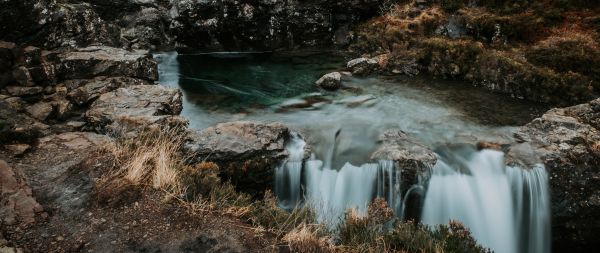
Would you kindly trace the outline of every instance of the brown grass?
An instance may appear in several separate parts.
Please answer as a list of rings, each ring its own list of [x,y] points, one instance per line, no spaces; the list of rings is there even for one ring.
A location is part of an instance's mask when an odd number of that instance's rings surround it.
[[[399,222],[390,223],[394,218],[393,212],[382,199],[375,200],[369,207],[366,217],[359,216],[354,209],[348,210],[345,222],[338,230],[329,230],[325,226],[316,224],[316,214],[308,207],[298,207],[288,213],[277,206],[277,201],[271,192],[267,191],[262,199],[254,199],[249,194],[237,191],[230,182],[221,182],[218,176],[219,168],[215,163],[203,162],[193,166],[184,164],[184,159],[179,151],[184,139],[181,131],[169,129],[161,131],[142,132],[137,138],[119,139],[105,147],[105,151],[115,159],[115,170],[104,179],[104,189],[109,189],[114,193],[103,198],[108,203],[118,204],[124,201],[130,201],[140,195],[145,188],[162,190],[170,200],[175,200],[192,214],[209,214],[217,216],[225,215],[237,218],[248,223],[259,233],[268,233],[274,237],[279,245],[272,248],[287,247],[290,252],[445,252],[459,252],[455,249],[468,249],[464,252],[482,252],[474,242],[467,230],[463,229],[456,233],[453,227],[435,232],[421,225]],[[455,234],[461,235],[458,241]]]
[[[283,236],[282,241],[286,243],[289,248],[291,252],[310,252],[308,253],[334,252],[336,251],[334,247],[330,242],[331,238],[322,234],[322,226],[314,225],[310,225],[302,224]]]
[[[182,188],[179,178],[181,168],[185,167],[183,158],[179,151],[184,140],[184,136],[180,128],[168,128],[164,129],[153,129],[141,131],[136,137],[130,137],[118,138],[113,141],[108,143],[103,149],[114,157],[114,160],[116,169],[102,179],[107,182],[119,179],[124,179],[129,183],[135,185],[151,186],[156,189],[174,192],[181,192]]]

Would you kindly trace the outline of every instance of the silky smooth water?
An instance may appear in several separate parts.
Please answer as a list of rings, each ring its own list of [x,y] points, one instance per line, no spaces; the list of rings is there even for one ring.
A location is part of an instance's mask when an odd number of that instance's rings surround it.
[[[201,129],[222,122],[237,120],[248,120],[266,122],[282,122],[295,130],[286,145],[290,157],[275,169],[275,192],[282,208],[289,209],[306,203],[316,208],[319,220],[335,226],[341,220],[346,208],[355,208],[362,214],[374,197],[383,197],[402,219],[407,209],[422,210],[422,221],[430,225],[445,224],[452,220],[459,220],[469,227],[478,241],[498,252],[549,252],[549,201],[546,171],[541,166],[531,169],[505,167],[503,153],[489,150],[464,152],[452,149],[438,149],[439,162],[432,169],[430,178],[411,186],[401,186],[409,189],[404,197],[400,191],[402,170],[390,161],[373,161],[368,158],[376,147],[378,136],[387,129],[399,128],[431,148],[447,147],[460,143],[474,143],[480,140],[503,142],[510,142],[517,126],[525,124],[546,111],[545,106],[482,91],[464,83],[420,78],[373,77],[369,78],[344,77],[344,89],[334,92],[325,92],[315,88],[314,81],[323,74],[341,68],[343,61],[334,55],[320,54],[289,55],[232,53],[185,55],[166,53],[157,55],[161,84],[181,88],[184,94],[184,108],[182,115],[190,120],[191,127]],[[411,207],[408,195],[425,203],[418,207]],[[309,144],[311,148],[311,159],[305,159],[304,148]]]

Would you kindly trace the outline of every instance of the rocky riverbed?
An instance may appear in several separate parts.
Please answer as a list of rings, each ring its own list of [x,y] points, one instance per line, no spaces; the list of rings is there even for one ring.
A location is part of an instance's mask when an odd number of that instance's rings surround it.
[[[414,1],[393,13],[389,5],[382,16],[383,1],[278,1],[154,1],[128,0],[96,1],[40,0],[9,0],[0,3],[0,251],[13,252],[148,252],[254,252],[281,249],[281,237],[241,221],[240,216],[207,214],[170,200],[159,191],[127,186],[105,196],[98,190],[116,161],[105,152],[108,144],[124,138],[141,138],[142,129],[179,129],[182,137],[181,151],[188,165],[213,164],[219,168],[218,177],[232,182],[238,190],[257,197],[273,187],[275,168],[291,156],[288,146],[294,133],[304,130],[275,122],[231,121],[203,129],[187,128],[190,119],[182,116],[185,95],[175,87],[160,84],[158,66],[151,52],[177,49],[182,52],[217,51],[262,51],[350,47],[345,56],[361,56],[309,83],[328,92],[355,92],[348,78],[365,78],[379,74],[415,76],[419,73],[472,81],[486,89],[529,100],[559,105],[515,130],[511,136],[498,139],[466,138],[469,146],[503,151],[508,165],[529,169],[543,163],[548,173],[551,197],[553,251],[575,250],[583,252],[597,248],[600,208],[600,101],[597,97],[597,75],[580,67],[542,66],[547,52],[564,47],[553,36],[525,49],[506,50],[511,41],[526,41],[510,31],[494,34],[470,9],[454,12],[446,8],[446,1]],[[431,144],[395,128],[381,134],[368,160],[390,160],[404,168],[403,186],[411,185],[427,177],[438,158]],[[278,112],[319,109],[315,105],[329,102],[314,96],[290,102]],[[597,9],[572,10],[583,20],[578,27],[585,32],[597,17]],[[598,62],[596,44],[583,35],[577,38],[591,57],[582,59],[593,65]],[[356,96],[339,103],[349,108],[367,106],[376,99],[369,96]],[[303,136],[308,142],[300,162],[310,160],[311,145],[322,136]],[[417,36],[432,36],[418,43],[397,41],[407,33]],[[387,24],[380,29],[389,19],[399,27],[408,24],[408,30],[394,33]],[[504,29],[516,25],[505,21],[506,16],[492,18]],[[518,50],[524,50],[527,59],[518,58]],[[456,34],[473,37],[454,40]],[[421,215],[415,210],[411,217]]]

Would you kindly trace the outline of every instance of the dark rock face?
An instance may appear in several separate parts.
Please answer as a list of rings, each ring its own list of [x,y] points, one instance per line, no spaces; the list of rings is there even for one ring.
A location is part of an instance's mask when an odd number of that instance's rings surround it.
[[[2,17],[0,24],[4,24],[0,28],[1,39],[51,48],[69,46],[73,47],[98,43],[115,46],[119,43],[118,39],[119,33],[115,26],[106,22],[101,18],[97,14],[89,3],[78,1],[75,3],[67,3],[61,0],[11,0],[0,3],[0,17]]]
[[[332,44],[334,38],[338,37],[338,42],[344,43],[344,36],[335,36],[337,31],[343,31],[350,24],[376,13],[379,1],[375,0],[334,1],[326,0],[296,1],[269,0],[217,1],[187,1],[173,1],[170,13],[173,19],[172,26],[179,40],[185,44],[190,45],[215,46],[227,49],[245,49],[249,48],[262,49],[324,46]]]
[[[553,109],[522,128],[516,137],[532,146],[546,167],[550,175],[550,181],[552,201],[552,219],[554,249],[558,251],[569,250],[592,250],[598,247],[597,236],[600,232],[600,178],[600,98],[588,103],[570,107]]]
[[[289,128],[279,123],[266,124],[262,123],[240,121],[219,124],[191,135],[190,140],[185,146],[186,152],[190,154],[194,162],[205,161],[215,162],[219,165],[224,176],[230,179],[241,189],[250,191],[267,189],[273,183],[273,170],[278,163],[287,156],[284,143],[289,136]]]
[[[226,50],[268,50],[281,48],[316,47],[348,43],[351,36],[347,28],[358,21],[371,17],[377,13],[380,0],[355,0],[343,1],[321,0],[300,1],[294,0],[246,0],[238,1],[228,0],[220,1],[210,0],[202,1],[186,0],[170,1],[112,0],[108,1],[94,0],[75,1],[71,0],[8,0],[0,3],[0,39],[50,48],[63,47],[83,47],[97,44],[119,47],[153,49],[180,46],[192,48],[208,48]]]

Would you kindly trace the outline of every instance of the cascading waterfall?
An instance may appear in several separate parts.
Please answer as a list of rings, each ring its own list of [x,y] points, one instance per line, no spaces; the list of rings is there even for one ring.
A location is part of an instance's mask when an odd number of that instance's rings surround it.
[[[542,165],[536,165],[532,170],[526,170],[516,167],[507,167],[507,174],[510,179],[512,185],[515,207],[516,224],[518,224],[516,236],[522,241],[518,245],[520,252],[550,252],[551,239],[550,234],[551,229],[550,224],[550,198],[548,184],[548,176],[545,169]]]
[[[286,149],[288,152],[288,159],[275,169],[275,176],[276,180],[275,185],[275,193],[279,198],[279,206],[285,209],[290,210],[296,207],[300,204],[301,196],[301,173],[303,165],[304,155],[304,149],[306,144],[297,133],[291,133],[290,140],[286,145]]]
[[[318,161],[313,153],[310,159],[304,160],[304,149],[306,144],[298,134],[293,133],[286,146],[290,158],[276,169],[275,191],[281,207],[291,209],[302,204],[309,204],[316,210],[318,220],[334,227],[342,221],[344,213],[348,208],[354,208],[360,214],[366,214],[368,204],[376,197],[384,197],[402,220],[407,208],[413,208],[407,201],[409,195],[420,196],[424,195],[421,217],[423,223],[431,225],[446,224],[451,220],[460,221],[469,228],[479,243],[500,253],[550,252],[550,224],[548,177],[543,166],[539,165],[531,169],[505,166],[503,152],[488,150],[446,150],[438,151],[439,158],[427,184],[416,184],[409,187],[405,196],[401,196],[401,169],[396,167],[393,161],[382,161],[355,166],[348,162],[338,170],[330,168],[331,161]],[[335,138],[331,149],[325,152],[328,160],[334,155]]]
[[[537,166],[530,170],[504,166],[504,154],[498,151],[484,150],[465,155],[450,153],[450,160],[442,156],[433,169],[433,174],[429,182],[422,214],[422,221],[428,225],[446,224],[451,220],[456,220],[461,222],[469,228],[479,243],[499,253],[528,252],[550,252],[549,201],[547,175],[543,166]]]
[[[276,180],[275,185],[275,191],[281,207],[287,209],[297,206],[302,202],[312,206],[317,212],[317,219],[321,222],[334,226],[340,222],[347,208],[355,208],[359,214],[366,214],[368,204],[376,197],[385,198],[395,210],[402,211],[402,198],[400,194],[400,170],[395,167],[392,161],[380,161],[376,163],[367,163],[357,167],[347,162],[340,170],[330,169],[331,160],[325,162],[316,159],[313,154],[309,160],[303,161],[305,143],[298,134],[293,133],[286,146],[289,156],[288,160],[275,169]],[[335,148],[335,143],[329,151],[330,155],[326,155],[330,160]]]

